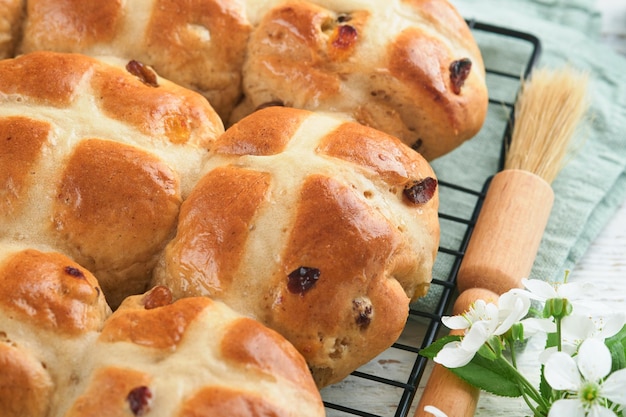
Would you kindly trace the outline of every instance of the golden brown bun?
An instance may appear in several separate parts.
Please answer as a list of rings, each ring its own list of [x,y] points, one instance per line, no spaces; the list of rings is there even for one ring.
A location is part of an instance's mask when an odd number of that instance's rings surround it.
[[[243,88],[245,99],[232,114],[231,123],[269,103],[279,103],[286,106],[312,110],[344,113],[357,121],[395,136],[419,152],[429,161],[454,149],[478,132],[485,119],[488,101],[482,57],[468,26],[456,10],[445,0],[364,0],[358,1],[312,0],[251,2],[257,9],[250,11],[255,28],[247,47],[247,55],[243,71]]]
[[[24,16],[23,33],[17,51],[23,53],[41,50],[81,53],[94,56],[109,55],[138,60],[152,66],[161,75],[181,85],[199,92],[207,98],[227,125],[270,103],[312,110],[344,113],[359,122],[396,136],[431,160],[453,150],[479,131],[486,116],[488,100],[482,57],[470,29],[454,7],[446,0],[196,0],[192,1],[152,0],[130,2],[110,1],[98,4],[81,0],[28,0]],[[0,21],[0,32],[15,28]],[[16,36],[9,36],[13,45]]]
[[[158,287],[145,294],[127,298],[112,315],[95,278],[91,273],[62,254],[42,249],[26,248],[1,242],[0,247],[0,407],[2,417],[69,417],[142,415],[149,410],[153,417],[188,417],[203,415],[236,417],[264,415],[310,417],[324,416],[324,409],[319,392],[302,356],[279,334],[219,303],[203,297],[189,298],[173,303],[171,293],[165,287]]]
[[[338,381],[388,347],[398,338],[407,318],[409,300],[424,295],[428,289],[439,239],[437,182],[431,167],[421,156],[395,138],[373,129],[327,115],[283,107],[271,107],[252,114],[229,129],[218,140],[207,165],[207,172],[181,207],[177,235],[168,245],[156,269],[154,282],[171,288],[175,298],[204,295],[224,301],[236,310],[253,317],[285,336],[306,358],[320,387]]]
[[[129,297],[107,321],[97,342],[91,348],[81,370],[84,375],[74,397],[61,408],[68,411],[64,417],[142,415],[166,417],[221,416],[225,417],[252,416],[318,417],[325,415],[320,395],[303,358],[283,337],[253,320],[236,313],[224,304],[204,297],[187,298],[170,304],[167,295],[172,296],[165,287],[157,287],[145,295]]]
[[[207,97],[220,116],[227,119],[241,93],[241,67],[250,30],[242,2],[237,0],[201,0],[187,1],[165,0],[92,2],[81,0],[28,0],[22,42],[18,51],[24,53],[39,50],[51,50],[61,52],[76,52],[94,56],[113,55],[129,60],[134,59],[151,66],[162,76],[185,87],[195,90]]]
[[[14,56],[16,46],[19,40],[18,38],[20,31],[23,15],[22,17],[23,0],[0,0],[0,59],[10,58]]]
[[[133,61],[126,70],[126,61],[111,60],[103,61],[76,54],[35,52],[17,58],[0,61],[0,223],[0,238],[49,246],[71,257],[96,275],[111,305],[116,306],[126,295],[144,292],[158,252],[172,236],[180,204],[198,179],[212,143],[224,130],[218,116],[202,96],[159,77],[149,68]]]
[[[71,386],[76,383],[76,371],[72,368],[79,363],[83,352],[96,338],[110,312],[109,308],[95,278],[90,272],[63,255],[48,250],[23,247],[0,242],[0,408],[2,417],[47,417],[60,387]]]

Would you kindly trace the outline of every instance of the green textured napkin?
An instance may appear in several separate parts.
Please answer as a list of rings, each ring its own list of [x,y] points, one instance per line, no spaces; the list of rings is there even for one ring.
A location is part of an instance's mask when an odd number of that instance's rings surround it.
[[[540,39],[542,50],[538,66],[556,68],[568,65],[590,73],[589,93],[590,103],[588,114],[575,138],[576,151],[553,184],[555,203],[531,275],[535,279],[558,280],[562,278],[565,269],[573,269],[590,244],[626,197],[626,59],[599,43],[601,17],[591,1],[575,0],[554,1],[522,0],[455,0],[451,1],[463,16],[468,19],[529,33]],[[477,136],[450,154],[433,161],[432,165],[441,180],[480,191],[482,185],[498,168],[503,128],[510,110],[494,102],[490,105],[487,119],[483,128]],[[488,68],[516,70],[528,59],[524,45],[476,31],[476,38]],[[466,217],[476,203],[476,199],[441,187],[441,212]],[[487,80],[491,98],[505,102],[513,102],[519,84],[488,76]],[[442,219],[442,247],[458,248],[464,229]],[[441,287],[434,285],[428,295],[417,303],[417,309],[432,309],[440,297]],[[440,275],[449,268],[453,258],[441,253],[435,266],[435,276]]]

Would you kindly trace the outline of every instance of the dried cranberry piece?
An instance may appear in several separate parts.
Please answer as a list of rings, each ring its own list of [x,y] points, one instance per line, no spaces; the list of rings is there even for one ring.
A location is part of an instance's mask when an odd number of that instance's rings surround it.
[[[127,63],[126,68],[127,71],[138,78],[142,82],[147,85],[153,87],[158,87],[157,77],[155,72],[151,69],[140,62],[135,60],[132,60]]]
[[[170,289],[164,286],[156,286],[149,292],[144,296],[143,301],[144,308],[148,310],[168,305],[172,303],[173,297]]]
[[[423,204],[428,202],[432,198],[435,193],[437,186],[437,180],[431,177],[427,177],[420,181],[414,181],[409,185],[405,186],[403,193],[408,199],[410,201],[415,204]]]
[[[72,266],[66,266],[64,269],[65,273],[66,273],[71,276],[80,279],[85,279],[85,276],[83,272],[79,269]]]
[[[450,65],[449,69],[453,92],[456,94],[460,94],[461,88],[468,77],[471,71],[472,63],[469,58],[465,58],[453,61]]]
[[[319,269],[310,267],[301,266],[293,271],[288,275],[288,289],[291,293],[303,295],[314,286],[319,278],[321,273]]]
[[[332,45],[339,49],[347,49],[353,46],[357,38],[357,30],[353,26],[347,25],[340,25],[338,28],[338,32],[337,37],[333,40]]]
[[[140,386],[131,390],[128,395],[126,399],[132,412],[136,416],[140,416],[149,411],[151,399],[152,399],[152,393],[147,386]]]
[[[364,298],[353,299],[353,311],[355,315],[355,320],[357,325],[361,330],[365,330],[371,322],[373,314],[373,308],[370,301]]]

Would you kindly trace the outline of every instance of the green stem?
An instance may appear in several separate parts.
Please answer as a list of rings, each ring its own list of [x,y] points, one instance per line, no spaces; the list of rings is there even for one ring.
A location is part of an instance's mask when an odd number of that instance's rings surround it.
[[[561,335],[562,335],[561,329],[561,325],[562,319],[559,317],[555,317],[556,326],[557,338],[557,349],[560,353],[562,350],[562,339]]]
[[[512,369],[517,377],[524,399],[528,402],[526,395],[531,399],[543,410],[549,410],[549,405],[536,388],[508,361],[504,357],[500,357],[499,360],[506,366]],[[537,413],[536,408],[529,405],[529,407]]]
[[[508,345],[510,350],[511,360],[512,366],[517,369],[516,353],[515,349],[514,342],[511,338],[507,338],[506,341]]]

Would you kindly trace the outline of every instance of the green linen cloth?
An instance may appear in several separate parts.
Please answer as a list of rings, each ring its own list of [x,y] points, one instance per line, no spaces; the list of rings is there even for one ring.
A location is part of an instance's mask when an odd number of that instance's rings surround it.
[[[552,185],[555,193],[555,203],[530,277],[554,281],[562,280],[565,269],[573,269],[590,244],[626,197],[626,58],[599,43],[601,18],[592,1],[576,0],[455,0],[451,1],[466,19],[508,28],[531,34],[540,39],[542,50],[537,67],[559,68],[567,65],[589,73],[589,111],[574,139],[575,148],[566,165]],[[432,164],[440,180],[479,190],[490,175],[497,172],[502,138],[502,129],[510,110],[496,104],[491,104],[484,127],[478,135],[453,152],[436,160]],[[509,45],[507,39],[485,36],[477,30],[476,38],[488,68],[518,68],[527,59],[521,46]],[[466,195],[449,191],[441,187],[441,212],[466,216],[477,202]],[[514,101],[518,85],[509,85],[501,80],[493,80],[488,77],[489,96],[504,101]],[[462,229],[442,220],[442,246],[456,248],[462,238]],[[432,309],[440,297],[441,288],[434,285],[428,295],[416,303],[418,309]],[[452,260],[441,253],[435,266],[435,277],[439,269],[446,270]]]

